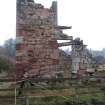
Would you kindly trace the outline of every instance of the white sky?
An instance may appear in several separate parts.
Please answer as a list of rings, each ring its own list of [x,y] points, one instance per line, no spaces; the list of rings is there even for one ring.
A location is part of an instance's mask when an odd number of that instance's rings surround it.
[[[15,38],[15,30],[16,16],[16,7],[15,9],[16,5],[16,1],[14,0],[1,0],[0,3],[0,44],[3,44],[5,42],[3,41],[12,37],[13,38]]]
[[[79,37],[84,40],[84,44],[85,42],[88,46],[88,48],[91,48],[97,50],[101,49],[105,47],[105,10],[105,0],[57,0],[58,2],[58,19],[59,25],[63,25],[72,26],[72,29],[67,31],[63,31],[66,33],[75,37]],[[15,38],[15,34],[16,26],[15,28],[16,22],[16,0],[1,0],[0,3],[0,44],[3,44],[5,40],[12,37],[13,38]],[[35,2],[38,2],[45,5],[45,7],[50,7],[53,0],[35,0]]]

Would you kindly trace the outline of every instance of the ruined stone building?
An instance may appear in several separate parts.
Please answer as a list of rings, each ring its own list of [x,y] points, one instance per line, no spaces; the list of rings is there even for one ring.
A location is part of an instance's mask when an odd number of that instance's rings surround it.
[[[69,77],[69,71],[68,64],[72,65],[72,73],[81,74],[79,75],[84,75],[88,72],[93,72],[92,64],[93,64],[91,55],[86,48],[86,45],[83,44],[83,41],[78,38],[74,40],[72,36],[69,36],[63,33],[64,28],[65,29],[71,29],[71,27],[63,26],[59,26],[57,22],[57,3],[56,1],[52,2],[52,6],[49,8],[44,8],[44,6],[40,4],[34,2],[34,0],[17,0],[17,7],[16,36],[16,74],[17,78],[21,78],[24,77],[24,74],[29,74],[27,75],[31,76],[52,77],[56,77],[62,74],[64,78]],[[71,45],[72,47],[71,55],[70,59],[66,57],[61,56],[59,51],[59,47],[65,46],[69,46]],[[67,40],[67,42],[59,43],[58,44],[57,40]]]
[[[17,0],[17,12],[16,31],[16,72],[17,78],[22,78],[25,73],[28,73],[28,75],[33,76],[38,76],[38,75],[46,77],[52,77],[54,76],[56,72],[55,69],[59,63],[59,51],[58,47],[62,46],[62,43],[61,45],[57,43],[57,40],[70,39],[71,41],[72,37],[69,37],[63,34],[62,29],[69,29],[72,27],[58,26],[57,21],[57,2],[54,1],[52,4],[51,8],[44,8],[44,6],[40,4],[34,2],[34,0]]]
[[[75,38],[77,39],[73,40],[72,51],[71,51],[72,65],[72,73],[81,75],[82,76],[87,75],[87,73],[95,72],[94,71],[94,70],[92,66],[93,66],[94,62],[92,59],[92,56],[89,52],[86,47],[86,45],[84,45],[83,40],[80,40],[80,38]]]

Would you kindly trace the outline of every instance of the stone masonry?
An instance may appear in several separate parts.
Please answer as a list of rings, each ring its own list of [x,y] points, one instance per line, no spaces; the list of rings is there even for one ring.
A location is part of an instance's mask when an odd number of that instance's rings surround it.
[[[40,75],[47,77],[52,77],[54,76],[53,72],[54,70],[54,66],[56,66],[58,64],[59,60],[58,44],[56,39],[54,36],[55,27],[57,24],[57,13],[56,8],[53,7],[58,5],[54,2],[52,3],[52,7],[48,9],[49,8],[44,8],[44,6],[40,4],[36,4],[33,0],[17,0],[17,12],[16,31],[16,77],[18,78],[22,78],[25,73],[28,73],[29,76],[36,76]]]
[[[86,73],[89,73],[90,71],[90,73],[94,71],[94,70],[92,66],[94,64],[91,53],[87,50],[86,45],[84,45],[83,40],[80,40],[80,38],[76,38],[75,40],[74,38],[74,42],[72,46],[71,56],[72,60],[72,73],[77,74],[81,76],[84,76],[88,74]]]

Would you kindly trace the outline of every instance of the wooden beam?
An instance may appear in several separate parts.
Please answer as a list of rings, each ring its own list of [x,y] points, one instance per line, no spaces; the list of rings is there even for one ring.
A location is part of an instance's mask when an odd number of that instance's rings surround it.
[[[68,36],[62,35],[64,36],[56,36],[54,37],[58,40],[73,40],[73,37],[72,36]]]
[[[59,47],[68,46],[72,45],[72,44],[71,40],[70,42],[65,42],[57,44],[59,45]]]
[[[56,29],[72,29],[72,26],[55,26]]]

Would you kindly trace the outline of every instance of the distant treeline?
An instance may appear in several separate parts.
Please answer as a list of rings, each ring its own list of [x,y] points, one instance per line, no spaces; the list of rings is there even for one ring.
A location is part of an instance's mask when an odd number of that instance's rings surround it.
[[[5,41],[4,45],[0,46],[0,72],[4,72],[2,71],[7,72],[14,71],[15,65],[15,51],[16,53],[15,46],[16,40],[14,39],[9,39]]]
[[[104,56],[105,58],[105,48],[102,48],[104,49],[99,51],[97,50],[93,50],[91,51],[94,57],[95,56]]]
[[[0,55],[3,55],[13,58],[15,57],[15,50],[16,52],[15,47],[16,40],[12,39],[7,39],[9,40],[6,40],[3,46],[0,46]]]
[[[98,51],[92,50],[91,52],[96,61],[96,63],[100,64],[101,63],[105,63],[105,48],[102,50]]]

